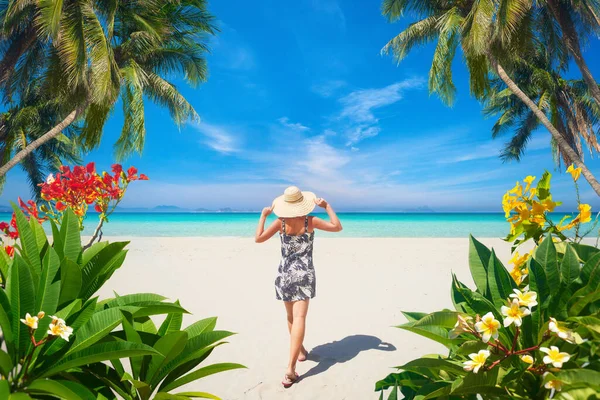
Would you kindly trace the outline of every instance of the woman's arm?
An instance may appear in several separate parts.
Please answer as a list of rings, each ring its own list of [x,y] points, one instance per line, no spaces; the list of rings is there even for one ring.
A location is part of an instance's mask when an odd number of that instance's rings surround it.
[[[274,221],[265,231],[264,226],[267,216],[271,214],[273,207],[267,207],[263,209],[260,217],[255,236],[255,242],[260,243],[264,242],[269,239],[278,231],[281,224],[279,220]]]
[[[322,219],[317,217],[313,217],[312,221],[314,229],[318,229],[331,232],[338,232],[343,229],[340,220],[331,206],[331,205],[321,198],[317,198],[319,199],[315,199],[315,203],[319,206],[325,209],[329,217],[330,221],[326,221]]]

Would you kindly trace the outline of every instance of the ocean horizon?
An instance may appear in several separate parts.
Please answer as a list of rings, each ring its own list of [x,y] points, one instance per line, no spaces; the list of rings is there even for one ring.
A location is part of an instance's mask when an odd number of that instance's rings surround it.
[[[343,212],[337,213],[344,227],[342,232],[333,234],[319,231],[317,235],[327,237],[371,237],[424,238],[466,238],[469,234],[482,238],[504,238],[508,233],[510,228],[502,212]],[[103,236],[160,237],[253,237],[259,217],[259,212],[120,212],[110,215],[108,223],[103,226]],[[97,223],[96,215],[91,212],[84,222],[83,235],[91,235]],[[570,213],[553,213],[553,219],[558,222],[565,215],[574,215]],[[0,213],[0,221],[9,221],[12,215],[8,213]],[[266,226],[277,217],[270,215],[267,221]],[[321,217],[323,213],[313,213]]]

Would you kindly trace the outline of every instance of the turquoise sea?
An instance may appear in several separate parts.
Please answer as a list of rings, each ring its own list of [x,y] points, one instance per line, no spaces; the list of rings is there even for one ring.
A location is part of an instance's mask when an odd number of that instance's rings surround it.
[[[470,233],[477,237],[505,237],[509,229],[503,213],[342,213],[338,214],[342,222],[344,229],[340,234],[318,233],[323,236],[357,237],[467,237]],[[160,236],[173,237],[182,236],[215,237],[253,237],[259,217],[257,213],[122,213],[114,213],[103,229],[104,236]],[[89,214],[85,222],[84,234],[90,234],[96,225],[96,214]],[[0,221],[10,221],[10,214],[0,213]],[[562,215],[553,213],[554,220],[559,221]],[[272,215],[266,224],[273,220]],[[319,214],[322,218],[327,216]]]

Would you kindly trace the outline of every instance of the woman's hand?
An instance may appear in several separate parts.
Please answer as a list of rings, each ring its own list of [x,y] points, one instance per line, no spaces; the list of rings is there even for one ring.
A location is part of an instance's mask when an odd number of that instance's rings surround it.
[[[324,208],[326,208],[328,204],[326,200],[322,198],[316,198],[314,201],[317,206]]]
[[[264,217],[265,217],[269,216],[272,212],[273,210],[273,206],[269,207],[267,207],[263,208],[261,215]]]

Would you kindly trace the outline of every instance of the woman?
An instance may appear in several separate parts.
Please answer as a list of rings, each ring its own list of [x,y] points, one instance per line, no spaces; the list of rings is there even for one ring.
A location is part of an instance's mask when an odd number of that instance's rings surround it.
[[[296,371],[296,362],[306,360],[308,354],[303,345],[305,333],[305,321],[310,298],[315,297],[316,289],[315,272],[312,259],[313,242],[315,229],[333,232],[338,232],[342,230],[342,226],[336,214],[330,205],[323,198],[317,198],[313,192],[303,192],[293,186],[287,188],[282,196],[277,197],[273,202],[272,206],[263,209],[256,232],[255,239],[256,243],[261,243],[271,238],[276,232],[280,232],[282,257],[275,282],[276,299],[283,300],[286,309],[288,326],[290,334],[290,357],[288,367],[282,383],[285,388],[290,387],[299,377]],[[329,217],[330,221],[308,215],[314,208],[316,204],[325,209]],[[272,211],[279,217],[265,230],[264,225],[267,217]]]

